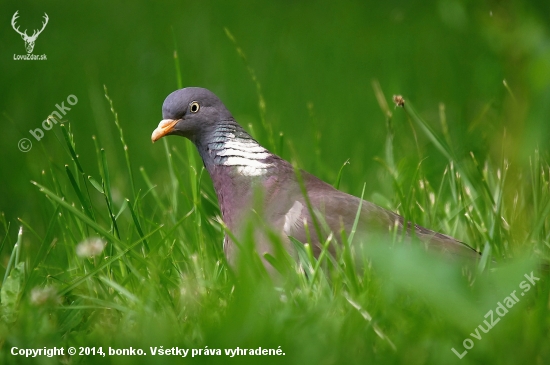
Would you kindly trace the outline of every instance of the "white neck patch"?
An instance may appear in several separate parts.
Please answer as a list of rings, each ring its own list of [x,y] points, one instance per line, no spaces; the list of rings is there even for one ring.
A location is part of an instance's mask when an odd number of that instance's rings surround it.
[[[273,164],[264,161],[272,154],[250,137],[244,136],[236,136],[236,128],[232,126],[223,126],[214,133],[214,141],[208,144],[209,148],[214,152],[214,160],[216,164],[227,166],[236,166],[239,173],[245,176],[260,176],[266,174]]]

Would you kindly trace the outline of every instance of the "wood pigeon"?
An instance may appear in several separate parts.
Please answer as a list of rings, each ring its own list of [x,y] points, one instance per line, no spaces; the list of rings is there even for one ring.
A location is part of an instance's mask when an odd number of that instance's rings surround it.
[[[290,163],[265,149],[240,126],[217,96],[206,88],[188,87],[172,92],[165,100],[162,108],[163,118],[151,136],[153,142],[167,135],[179,135],[187,138],[195,144],[214,185],[224,222],[237,240],[241,239],[251,213],[260,214],[271,230],[279,234],[290,253],[293,249],[289,235],[301,242],[311,242],[314,254],[319,255],[323,239],[317,232],[328,235],[327,229],[333,232],[335,238],[340,239],[342,228],[349,234],[352,228],[361,203],[357,232],[365,243],[375,234],[387,235],[396,227],[400,233],[405,225],[403,217],[369,202],[340,191],[305,171],[301,171],[301,178],[310,202],[310,210],[293,167]],[[415,235],[429,250],[440,252],[452,257],[476,259],[480,254],[456,239],[407,222],[406,236]],[[257,252],[262,255],[273,250],[272,243],[263,230],[257,230],[254,237]],[[224,242],[224,251],[230,264],[235,264],[237,249],[233,241],[226,235]],[[318,220],[318,226],[323,226],[323,232],[316,231],[311,212]],[[258,210],[258,190],[261,190],[260,206]]]

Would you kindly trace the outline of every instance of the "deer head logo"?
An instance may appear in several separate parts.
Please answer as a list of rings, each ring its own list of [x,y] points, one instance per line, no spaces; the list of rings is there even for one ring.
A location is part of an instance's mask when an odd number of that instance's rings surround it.
[[[44,21],[41,30],[34,30],[32,35],[30,36],[27,35],[26,30],[23,32],[19,31],[19,26],[16,27],[16,20],[18,17],[18,10],[13,16],[11,23],[14,30],[19,34],[20,34],[25,43],[25,47],[28,54],[32,53],[36,40],[39,34],[43,31],[47,24],[49,19],[46,12],[44,16],[45,21]]]

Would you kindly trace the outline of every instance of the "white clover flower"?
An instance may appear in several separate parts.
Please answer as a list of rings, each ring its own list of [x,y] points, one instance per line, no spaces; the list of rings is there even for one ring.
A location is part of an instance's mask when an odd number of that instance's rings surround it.
[[[93,257],[98,255],[102,252],[106,245],[106,242],[101,239],[97,237],[91,237],[79,243],[76,247],[76,255],[82,258]]]
[[[50,286],[51,287],[36,287],[31,290],[30,296],[30,300],[31,304],[38,306],[44,305],[46,303],[59,303],[61,299],[57,296],[57,292],[55,288]]]

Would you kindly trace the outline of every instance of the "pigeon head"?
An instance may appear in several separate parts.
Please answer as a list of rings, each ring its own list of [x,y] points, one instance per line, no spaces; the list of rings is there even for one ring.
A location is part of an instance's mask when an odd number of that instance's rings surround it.
[[[152,143],[167,135],[179,135],[187,138],[194,142],[213,130],[218,123],[228,120],[233,120],[232,115],[216,95],[207,89],[195,87],[188,87],[172,92],[165,100],[162,108],[163,114],[163,119],[153,133],[151,137]]]

